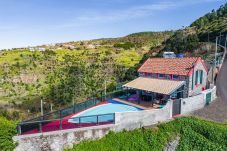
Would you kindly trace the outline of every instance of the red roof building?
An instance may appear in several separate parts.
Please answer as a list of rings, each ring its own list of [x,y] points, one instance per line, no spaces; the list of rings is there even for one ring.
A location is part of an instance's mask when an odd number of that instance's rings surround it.
[[[144,63],[138,70],[139,76],[145,78],[151,78],[161,80],[179,81],[183,81],[185,82],[184,87],[184,97],[192,96],[198,94],[206,88],[208,70],[204,62],[201,57],[188,57],[184,58],[151,58],[147,59]],[[141,78],[138,78],[132,83],[137,86],[137,85],[145,82],[141,82]],[[150,87],[155,87],[151,85],[150,85]],[[146,85],[148,88],[147,84]]]
[[[191,57],[189,58],[150,58],[145,61],[145,62],[138,70],[139,73],[151,73],[166,74],[177,75],[188,76],[190,75],[194,65],[195,67],[200,61],[204,67],[204,68],[207,72],[207,68],[204,62],[201,58],[202,57]]]

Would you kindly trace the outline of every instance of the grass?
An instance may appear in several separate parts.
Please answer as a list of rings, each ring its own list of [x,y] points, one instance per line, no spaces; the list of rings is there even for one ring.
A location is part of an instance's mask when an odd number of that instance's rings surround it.
[[[66,149],[66,151],[112,151],[160,151],[164,149],[168,141],[172,140],[178,136],[180,137],[180,141],[177,147],[177,151],[193,150],[194,151],[208,150],[209,151],[218,150],[223,151],[227,150],[227,125],[204,120],[198,118],[192,117],[181,117],[183,118],[178,118],[173,121],[159,125],[157,128],[147,129],[138,129],[131,131],[125,131],[117,133],[111,132],[103,138],[99,140],[94,140],[96,141],[89,140],[81,142],[80,144],[74,145],[73,149]]]

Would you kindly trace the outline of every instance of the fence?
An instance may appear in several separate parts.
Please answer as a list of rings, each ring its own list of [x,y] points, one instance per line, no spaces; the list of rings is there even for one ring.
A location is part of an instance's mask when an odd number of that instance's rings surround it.
[[[18,133],[19,134],[24,134],[33,133],[44,132],[52,130],[57,130],[64,129],[67,127],[71,128],[75,128],[80,127],[85,125],[87,126],[91,125],[92,126],[93,125],[88,123],[82,124],[81,122],[82,120],[82,123],[85,118],[90,118],[95,117],[99,118],[105,116],[103,115],[98,115],[86,117],[77,118],[79,124],[71,124],[66,121],[69,120],[73,120],[66,116],[68,116],[72,115],[81,111],[85,110],[98,104],[102,102],[103,101],[111,99],[125,94],[129,92],[127,92],[123,90],[117,91],[108,94],[99,98],[94,98],[68,107],[57,111],[51,112],[39,117],[24,121],[17,125]],[[101,123],[105,124],[106,122],[107,121],[102,122],[98,121],[99,125]],[[68,124],[66,126],[65,122],[66,123]],[[75,117],[74,120],[76,120]]]
[[[87,127],[100,125],[109,124],[114,124],[115,122],[115,113],[110,113],[112,114],[104,114],[88,116],[83,116],[72,118],[65,118],[49,120],[34,121],[28,122],[24,122],[19,124],[18,127],[18,134],[21,135],[26,134],[30,134],[37,133],[54,131],[59,130],[70,129],[74,128]]]

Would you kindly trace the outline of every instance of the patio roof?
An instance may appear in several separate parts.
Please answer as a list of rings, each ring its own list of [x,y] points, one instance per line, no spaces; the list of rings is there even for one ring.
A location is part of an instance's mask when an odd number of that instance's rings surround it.
[[[140,77],[122,86],[125,87],[141,90],[152,92],[163,94],[169,95],[171,94],[183,85],[184,85],[185,81],[178,81],[162,79],[147,78],[143,77]]]

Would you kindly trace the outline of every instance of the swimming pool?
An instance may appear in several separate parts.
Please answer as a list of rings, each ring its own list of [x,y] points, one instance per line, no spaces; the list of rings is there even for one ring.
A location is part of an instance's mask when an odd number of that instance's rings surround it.
[[[72,123],[96,123],[97,121],[100,122],[112,122],[114,119],[114,113],[119,112],[134,111],[138,111],[143,110],[143,109],[133,106],[126,104],[113,100],[109,100],[104,104],[93,107],[71,117],[74,119],[69,119],[69,122]]]

